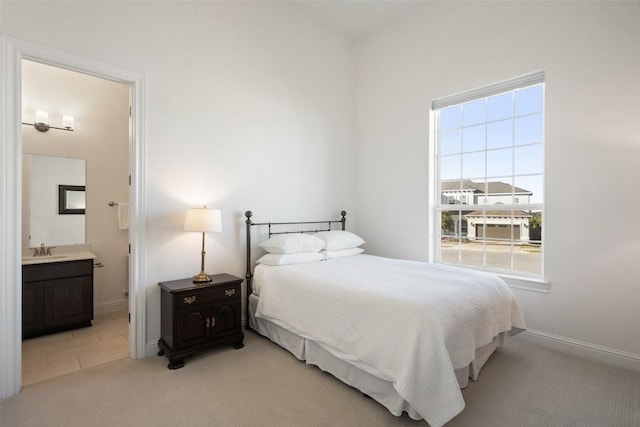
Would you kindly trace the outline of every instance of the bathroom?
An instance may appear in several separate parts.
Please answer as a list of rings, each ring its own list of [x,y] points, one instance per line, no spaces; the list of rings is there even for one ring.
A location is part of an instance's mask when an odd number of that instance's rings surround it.
[[[23,257],[33,257],[37,247],[51,248],[51,258],[66,251],[87,250],[95,255],[93,274],[93,304],[94,326],[29,340],[23,342],[23,384],[96,365],[107,354],[125,356],[129,354],[126,332],[128,306],[128,254],[129,234],[126,209],[129,198],[129,111],[130,87],[127,85],[31,61],[22,60],[22,121],[23,165],[22,237]],[[64,163],[65,179],[74,180],[63,184],[85,185],[85,214],[58,215],[58,194],[49,194],[45,197],[37,184],[53,177],[41,167],[51,167]],[[50,363],[55,357],[47,357],[48,364],[38,366],[35,370],[41,371],[26,378],[26,370],[43,356],[34,356],[41,352],[28,350],[42,341],[47,352],[67,352],[58,364]],[[71,355],[69,349],[73,341],[63,342],[67,338],[94,335],[91,350],[84,351],[85,356]],[[36,122],[36,111],[47,111],[50,130],[42,132],[27,124]],[[73,116],[72,131],[63,129],[63,115]],[[106,319],[113,320],[109,327],[95,327]],[[78,182],[82,178],[83,169],[85,183]],[[78,171],[72,179],[71,170]],[[52,183],[57,193],[58,183]]]

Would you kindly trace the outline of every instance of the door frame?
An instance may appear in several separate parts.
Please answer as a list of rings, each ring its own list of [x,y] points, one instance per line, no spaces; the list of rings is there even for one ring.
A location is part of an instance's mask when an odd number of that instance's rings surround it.
[[[18,393],[21,389],[22,357],[22,310],[21,269],[22,183],[21,76],[22,60],[26,59],[130,85],[131,115],[129,160],[130,166],[130,228],[129,232],[130,252],[129,278],[130,282],[129,303],[130,324],[129,329],[130,357],[134,359],[144,358],[146,345],[146,294],[144,285],[146,268],[146,219],[145,168],[146,160],[145,139],[146,135],[145,114],[145,76],[141,73],[23,40],[0,34],[0,93],[4,93],[4,102],[0,102],[0,146],[0,187],[3,191],[0,197],[0,286],[0,400]]]

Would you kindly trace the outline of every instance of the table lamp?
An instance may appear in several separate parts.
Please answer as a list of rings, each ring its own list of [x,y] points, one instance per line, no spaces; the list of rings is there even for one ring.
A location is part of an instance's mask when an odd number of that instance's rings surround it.
[[[185,222],[184,229],[186,231],[202,232],[201,268],[201,272],[192,278],[194,283],[204,283],[209,282],[213,279],[205,272],[205,233],[210,232],[222,232],[221,211],[216,209],[207,209],[205,205],[203,208],[196,208],[188,209]]]

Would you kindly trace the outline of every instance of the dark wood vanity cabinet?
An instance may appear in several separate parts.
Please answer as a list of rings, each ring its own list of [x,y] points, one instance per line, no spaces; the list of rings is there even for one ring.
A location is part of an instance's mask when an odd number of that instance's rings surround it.
[[[191,279],[186,279],[159,283],[161,290],[161,338],[158,343],[160,355],[166,355],[169,359],[168,369],[176,369],[184,366],[184,360],[201,348],[219,344],[231,344],[237,349],[242,348],[244,336],[241,327],[241,287],[242,279],[228,274],[211,275],[213,281],[195,285]]]
[[[74,328],[90,326],[93,318],[93,259],[25,265],[22,268],[23,282],[23,308],[22,335],[23,339]]]

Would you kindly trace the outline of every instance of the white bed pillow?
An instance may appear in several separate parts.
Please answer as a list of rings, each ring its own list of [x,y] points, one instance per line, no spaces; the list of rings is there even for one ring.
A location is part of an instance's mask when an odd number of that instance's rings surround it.
[[[334,251],[330,251],[324,250],[319,253],[325,255],[327,259],[337,258],[356,255],[364,252],[364,248],[350,248],[346,249]]]
[[[278,254],[286,254],[308,252],[318,252],[326,248],[324,241],[315,235],[300,233],[292,233],[290,234],[280,234],[272,237],[259,245],[261,247],[268,252]]]
[[[347,231],[335,230],[320,232],[314,234],[325,242],[327,251],[335,251],[353,248],[355,248],[366,242],[364,240],[355,234]]]
[[[271,253],[263,256],[257,260],[257,264],[262,264],[274,266],[288,265],[321,261],[325,259],[325,255],[319,252],[299,252],[301,253],[281,254],[275,254]]]

